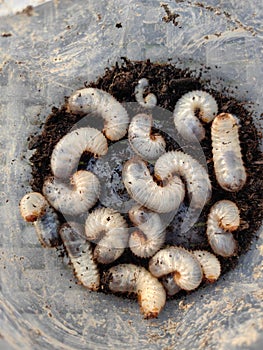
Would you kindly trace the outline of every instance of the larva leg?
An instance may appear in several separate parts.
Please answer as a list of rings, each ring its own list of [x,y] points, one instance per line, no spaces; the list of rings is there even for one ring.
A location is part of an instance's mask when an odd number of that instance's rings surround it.
[[[205,279],[210,282],[214,282],[219,278],[221,271],[221,266],[219,261],[215,255],[203,250],[197,250],[192,252],[201,265],[203,272],[204,279]]]
[[[151,93],[149,94],[144,98],[143,96],[145,88],[148,87],[149,83],[147,79],[145,78],[143,78],[138,81],[138,85],[135,88],[135,97],[137,102],[143,107],[150,109],[150,108],[154,108],[157,104],[157,99],[155,95]]]

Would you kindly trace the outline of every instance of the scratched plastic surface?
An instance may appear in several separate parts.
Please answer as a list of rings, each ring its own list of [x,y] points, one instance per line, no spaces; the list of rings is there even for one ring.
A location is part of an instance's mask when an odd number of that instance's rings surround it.
[[[201,4],[190,1],[166,1],[170,10],[178,15],[178,25],[161,20],[166,14],[159,1],[108,0],[104,1],[64,0],[46,3],[36,8],[32,16],[24,14],[1,18],[0,33],[11,33],[8,37],[0,36],[0,70],[1,176],[0,281],[0,347],[4,349],[150,349],[261,349],[263,344],[262,303],[262,266],[263,244],[262,230],[248,253],[241,257],[238,267],[224,276],[215,284],[194,292],[181,301],[169,301],[157,320],[143,320],[136,302],[100,293],[90,293],[75,283],[71,269],[56,251],[42,248],[37,241],[34,228],[22,221],[18,208],[19,200],[29,188],[30,169],[27,137],[38,130],[53,105],[60,106],[63,102],[64,96],[103,73],[105,67],[115,63],[122,56],[134,59],[166,62],[168,58],[181,58],[184,65],[198,70],[203,62],[212,68],[205,73],[219,91],[222,86],[238,87],[233,94],[242,100],[253,102],[255,120],[260,124],[263,73],[262,68],[262,0],[244,1],[236,0],[220,1],[220,8],[216,7],[219,1],[206,1]]]

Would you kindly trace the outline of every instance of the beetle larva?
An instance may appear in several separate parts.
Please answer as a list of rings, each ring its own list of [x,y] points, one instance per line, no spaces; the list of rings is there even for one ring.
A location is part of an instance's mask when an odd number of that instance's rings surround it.
[[[93,257],[90,243],[86,239],[84,229],[82,226],[74,222],[70,222],[62,225],[60,230],[60,234],[64,245],[66,249],[74,269],[75,274],[80,283],[85,287],[89,289],[95,291],[99,289],[100,283],[100,279],[99,272],[97,266],[94,261]]]
[[[148,209],[144,208],[139,205],[136,205],[129,210],[129,215],[130,219],[134,225],[139,228],[131,233],[129,240],[129,246],[132,252],[139,257],[146,258],[150,257],[154,254],[160,249],[163,244],[165,240],[165,233],[164,226],[158,214],[150,211]]]
[[[114,261],[121,256],[128,244],[128,226],[124,218],[116,211],[110,208],[98,208],[88,215],[86,220],[85,227],[86,236],[89,241],[96,242],[97,244],[94,251],[94,258],[100,263],[104,264],[108,264]]]
[[[231,232],[237,230],[240,224],[239,210],[235,203],[228,200],[221,200],[213,205],[210,210],[208,217],[207,224],[207,234],[209,243],[214,252],[218,255],[225,257],[229,257],[235,255],[237,248],[237,243],[234,238]]]
[[[158,278],[172,273],[176,284],[181,288],[189,291],[197,288],[200,284],[202,280],[203,275],[201,266],[197,259],[194,256],[194,255],[182,248],[178,247],[171,246],[171,247],[163,249],[156,253],[150,260],[149,265],[149,269],[152,274],[153,275]]]
[[[208,93],[204,91],[196,90],[185,94],[177,102],[173,113],[175,126],[178,131],[186,140],[193,141],[201,141],[205,136],[205,130],[196,115],[204,122],[209,123],[214,119],[217,114],[218,110],[217,103],[213,97]]]
[[[129,127],[128,134],[129,143],[134,151],[135,152],[144,159],[149,161],[153,161],[159,158],[165,151],[166,143],[162,136],[158,134],[151,134],[152,122],[152,116],[145,114],[137,114],[132,120]]]
[[[130,196],[139,203],[149,209],[158,213],[164,213],[172,211],[177,211],[184,198],[185,192],[184,185],[178,176],[172,176],[163,186],[159,186],[153,179],[144,161],[138,158],[133,158],[126,162],[123,168],[122,175],[123,182]]]
[[[58,232],[60,224],[56,213],[46,200],[41,193],[36,192],[32,192],[27,194],[21,199],[20,204],[20,209],[21,215],[25,221],[29,222],[33,222],[35,227],[38,238],[41,244],[45,247],[54,247],[60,245],[60,240]]]
[[[171,273],[161,278],[161,280],[160,280],[166,291],[167,295],[172,296],[178,293],[181,289],[176,283],[173,277],[173,273]]]
[[[203,250],[197,250],[192,252],[201,265],[203,272],[203,278],[210,282],[214,282],[219,278],[221,271],[221,266],[219,261],[215,255]]]
[[[101,116],[104,120],[104,129],[103,131],[108,139],[115,141],[120,139],[125,136],[127,132],[129,121],[128,114],[126,110],[113,96],[106,92],[102,90],[94,88],[84,88],[74,92],[70,97],[68,101],[68,108],[71,113],[76,114],[85,114],[92,113]]]
[[[143,78],[138,81],[138,85],[135,88],[135,97],[137,102],[142,106],[146,108],[154,108],[157,104],[157,100],[156,96],[152,93],[149,93],[144,99],[143,95],[145,88],[148,87],[149,83],[147,79],[145,78]]]
[[[109,287],[112,292],[125,292],[134,293],[138,295],[138,299],[140,306],[141,311],[145,318],[153,318],[157,317],[164,306],[166,301],[166,293],[161,283],[144,268],[131,264],[123,264],[112,267],[108,271],[108,279]]]
[[[100,184],[98,178],[92,173],[88,171],[83,170],[79,170],[70,178],[70,182],[66,183],[54,177],[50,177],[45,180],[43,187],[43,193],[51,205],[63,214],[66,215],[77,215],[83,213],[87,211],[94,206],[98,199],[100,194]]]
[[[243,164],[239,139],[238,128],[238,122],[235,116],[228,113],[220,113],[214,120],[212,124],[211,134],[212,142],[212,150],[213,154],[214,168],[217,180],[220,186],[227,191],[234,192],[239,191],[244,185],[246,181],[247,175]]]
[[[68,179],[71,174],[76,171],[81,156],[83,152],[89,152],[95,155],[95,157],[101,156],[106,154],[108,149],[107,140],[103,134],[98,130],[94,128],[84,127],[72,131],[61,138],[59,142],[55,146],[51,156],[51,168],[53,173],[55,177],[63,179]]]

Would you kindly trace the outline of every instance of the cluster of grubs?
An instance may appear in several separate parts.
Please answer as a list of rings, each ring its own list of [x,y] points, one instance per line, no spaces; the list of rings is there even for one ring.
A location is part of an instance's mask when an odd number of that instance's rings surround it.
[[[165,245],[165,227],[160,214],[171,212],[176,213],[187,193],[192,208],[201,210],[211,197],[211,183],[207,172],[203,166],[191,156],[181,151],[166,152],[166,143],[161,135],[152,133],[152,114],[138,114],[130,121],[126,109],[109,93],[93,88],[85,88],[74,92],[68,101],[68,111],[73,114],[84,114],[95,113],[104,119],[104,128],[102,132],[94,128],[84,127],[74,130],[62,137],[53,150],[51,158],[51,168],[53,175],[45,180],[42,193],[32,192],[25,195],[20,202],[21,214],[25,221],[34,223],[38,237],[44,247],[55,247],[62,241],[72,264],[77,278],[81,284],[90,290],[98,290],[102,284],[97,264],[110,264],[120,257],[128,246],[137,257],[149,259],[148,269],[132,264],[121,264],[111,267],[103,276],[104,282],[112,292],[137,293],[141,309],[145,318],[157,317],[165,304],[166,295],[174,295],[180,290],[190,291],[196,289],[203,280],[214,282],[219,278],[221,269],[217,256],[230,257],[237,253],[237,243],[231,233],[238,228],[240,223],[239,210],[234,202],[223,199],[212,206],[208,215],[206,232],[208,241],[214,254],[204,250],[188,251],[181,247]],[[242,160],[238,130],[239,125],[237,117],[228,113],[218,114],[217,103],[211,95],[203,91],[192,91],[179,98],[174,110],[174,125],[184,139],[201,141],[205,135],[202,122],[212,123],[211,132],[214,168],[217,180],[220,186],[227,191],[235,192],[240,190],[246,181],[246,173]],[[114,141],[122,139],[127,133],[130,146],[137,155],[125,163],[122,172],[122,180],[130,197],[138,203],[129,210],[129,218],[134,227],[131,233],[125,218],[113,208],[97,208],[91,211],[100,196],[100,182],[97,176],[89,171],[77,169],[81,155],[87,151],[98,157],[105,155],[108,149],[107,139]],[[144,90],[148,83],[147,79],[141,79],[135,90],[135,98],[140,105],[149,110],[157,104],[156,95],[150,94],[144,98]],[[85,225],[70,221],[60,226],[57,212],[72,216],[86,213]],[[150,172],[147,165],[149,161],[154,162],[154,176]]]

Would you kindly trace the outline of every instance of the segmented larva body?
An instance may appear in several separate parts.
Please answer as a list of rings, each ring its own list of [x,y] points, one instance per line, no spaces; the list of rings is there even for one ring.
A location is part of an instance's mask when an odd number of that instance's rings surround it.
[[[68,101],[68,108],[71,113],[76,114],[85,114],[92,113],[101,116],[104,120],[104,127],[103,131],[108,139],[115,141],[120,139],[126,135],[129,123],[129,119],[128,114],[126,110],[113,96],[106,92],[102,90],[94,88],[84,88],[74,92],[70,97]]]
[[[207,251],[201,250],[197,250],[192,252],[193,254],[199,262],[201,266],[203,271],[203,275],[204,279],[210,282],[214,282],[219,278],[221,271],[221,266],[219,261],[215,255]]]
[[[215,254],[225,257],[229,257],[235,255],[237,250],[237,243],[233,236],[231,232],[236,231],[240,224],[239,210],[235,203],[228,200],[221,200],[213,205],[210,210],[208,217],[207,224],[207,234],[209,243]]]
[[[128,245],[128,226],[124,218],[116,211],[110,208],[100,208],[95,210],[89,214],[86,220],[85,227],[86,236],[89,241],[96,242],[97,244],[94,250],[94,257],[99,263],[106,264],[110,263],[114,261],[121,256],[125,249]]]
[[[94,206],[98,199],[100,194],[100,184],[98,178],[92,173],[88,171],[83,170],[79,170],[70,178],[70,182],[66,183],[54,177],[51,177],[45,180],[43,187],[43,193],[48,200],[50,204],[64,215],[77,215],[83,213],[87,211]]]
[[[74,222],[70,222],[62,225],[60,230],[60,234],[64,245],[67,251],[69,257],[74,269],[75,274],[80,283],[85,287],[89,289],[95,291],[99,289],[100,283],[100,278],[98,269],[93,257],[90,243],[86,239],[84,229],[82,226]]]
[[[85,152],[89,152],[95,155],[95,158],[106,154],[108,149],[107,140],[103,134],[98,130],[94,128],[84,127],[72,131],[61,138],[59,142],[55,146],[51,156],[51,168],[53,173],[55,177],[62,179],[68,179],[71,174],[76,171],[81,155]]]
[[[21,215],[25,221],[29,222],[33,222],[35,227],[38,238],[41,244],[45,247],[54,247],[60,245],[60,240],[58,232],[60,224],[56,213],[46,200],[40,193],[36,192],[32,192],[27,194],[21,199],[20,204],[20,209]]]
[[[209,177],[207,172],[203,166],[196,160],[189,155],[184,153],[180,151],[172,151],[164,154],[156,161],[155,168],[155,177],[162,179],[167,179],[172,177],[176,174],[184,178],[186,185],[189,198],[191,202],[190,205],[192,209],[201,208],[207,203],[211,196],[211,185]]]
[[[161,283],[144,268],[131,264],[122,264],[117,266],[110,268],[108,272],[109,282],[109,287],[112,292],[125,292],[134,293],[138,295],[138,300],[140,305],[141,311],[145,318],[153,318],[157,317],[164,306],[166,301],[166,293]]]
[[[158,134],[151,134],[152,122],[152,116],[145,114],[137,114],[132,120],[129,127],[128,134],[129,143],[134,151],[136,153],[144,159],[149,161],[153,161],[159,158],[165,151],[166,143],[162,136]]]
[[[203,122],[208,123],[212,121],[215,117],[217,115],[218,109],[217,103],[213,97],[208,93],[204,91],[196,90],[185,94],[177,102],[173,113],[175,126],[178,131],[186,140],[191,141],[201,141],[205,136],[205,130],[201,123],[196,115],[196,113]]]
[[[132,252],[139,257],[146,258],[150,257],[158,251],[162,246],[165,240],[165,233],[164,226],[159,215],[139,205],[137,205],[130,209],[129,214],[130,219],[134,225],[138,227],[138,229],[132,232],[129,239],[129,246]]]
[[[173,272],[172,274],[169,274],[161,278],[161,280],[160,280],[166,291],[167,295],[172,296],[178,293],[181,289],[176,283],[173,276]]]
[[[164,213],[172,211],[177,211],[184,198],[185,192],[184,186],[179,177],[173,176],[163,186],[159,186],[153,179],[144,161],[138,158],[133,158],[126,162],[123,168],[122,175],[123,182],[129,194],[132,198],[143,206],[158,213]]]
[[[135,88],[135,97],[137,102],[142,106],[146,108],[154,108],[157,104],[157,100],[156,96],[152,93],[150,93],[144,98],[143,96],[145,88],[148,87],[149,83],[147,79],[145,78],[143,78],[138,81],[138,85]]]
[[[214,167],[217,180],[220,186],[227,191],[234,192],[239,191],[244,186],[247,177],[242,158],[238,130],[238,120],[232,115],[228,113],[220,113],[214,120],[212,124],[211,136],[212,140],[212,147]]]
[[[149,270],[155,277],[159,278],[172,273],[175,283],[181,288],[188,291],[195,289],[199,286],[202,280],[203,275],[201,266],[197,259],[194,256],[194,255],[182,248],[178,247],[171,246],[171,247],[163,249],[158,252],[150,259],[149,266]]]

